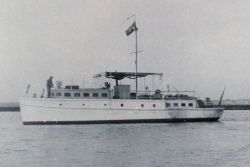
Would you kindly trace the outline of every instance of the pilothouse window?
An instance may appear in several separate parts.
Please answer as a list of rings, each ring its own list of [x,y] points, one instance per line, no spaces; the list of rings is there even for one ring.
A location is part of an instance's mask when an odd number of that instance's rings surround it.
[[[173,103],[174,107],[178,107],[178,103],[174,103],[174,105]]]

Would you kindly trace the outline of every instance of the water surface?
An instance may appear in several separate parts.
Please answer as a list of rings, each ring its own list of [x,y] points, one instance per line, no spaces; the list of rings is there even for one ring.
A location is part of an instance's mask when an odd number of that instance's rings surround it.
[[[224,166],[226,167],[249,166],[250,162],[250,111],[226,111],[219,122],[187,123],[123,124],[69,125],[23,125],[21,121],[20,112],[0,112],[0,166],[23,166],[27,167],[44,166],[66,166],[113,167],[125,167],[129,166],[134,167],[175,167],[182,166],[189,167],[198,166]]]

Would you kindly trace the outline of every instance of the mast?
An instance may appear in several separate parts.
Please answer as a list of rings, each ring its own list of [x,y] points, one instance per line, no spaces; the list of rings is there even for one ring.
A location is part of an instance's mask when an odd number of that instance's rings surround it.
[[[138,57],[137,58],[138,53],[137,40],[137,27],[135,30],[135,53],[136,57],[135,62],[136,69],[135,74],[136,88],[136,98],[138,98],[137,94],[138,90],[138,86],[137,75],[138,69],[137,65]]]
[[[135,82],[136,88],[136,97],[137,99],[138,86],[138,82],[137,78],[138,68],[137,66],[138,62],[137,63],[138,59],[137,61],[138,57],[138,49],[137,34],[138,28],[136,26],[136,15],[132,15],[132,16],[126,18],[125,21],[130,19],[130,18],[134,17],[135,19],[132,25],[128,27],[128,28],[125,32],[127,36],[128,36],[135,31],[135,56],[136,54],[135,63],[135,80],[136,84]]]

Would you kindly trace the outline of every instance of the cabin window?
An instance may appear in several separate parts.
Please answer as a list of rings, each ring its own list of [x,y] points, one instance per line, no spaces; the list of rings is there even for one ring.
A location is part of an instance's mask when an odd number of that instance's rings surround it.
[[[83,93],[84,98],[85,97],[89,97],[89,93]]]
[[[64,93],[64,96],[67,97],[71,97],[71,93]]]
[[[107,106],[107,104],[104,104],[104,106]]]
[[[66,85],[65,88],[66,89],[71,89],[71,86],[70,85]]]
[[[184,107],[187,105],[185,103],[181,103],[181,106]]]
[[[102,97],[108,97],[108,94],[106,93],[102,93]]]
[[[154,109],[156,106],[154,103],[153,105]]]
[[[165,103],[165,107],[170,107],[172,105],[169,103]]]
[[[144,104],[141,104],[142,109],[144,106]]]
[[[189,107],[193,107],[193,103],[189,103],[188,105]]]
[[[178,107],[178,103],[174,103],[173,105],[174,107]]]
[[[62,93],[56,93],[56,96],[62,96]]]
[[[80,97],[80,93],[74,93],[74,97]]]
[[[54,93],[51,93],[51,96],[54,96]]]
[[[93,93],[93,97],[98,97],[98,93]]]
[[[121,108],[122,107],[125,105],[121,104]]]

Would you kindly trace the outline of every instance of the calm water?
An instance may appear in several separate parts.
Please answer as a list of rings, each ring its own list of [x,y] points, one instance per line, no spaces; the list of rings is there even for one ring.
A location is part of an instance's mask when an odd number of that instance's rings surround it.
[[[23,166],[27,167],[44,166],[67,166],[114,167],[124,167],[128,166],[137,167],[158,167],[169,166],[167,167],[188,166],[212,166],[239,167],[249,166],[250,162],[250,111],[226,111],[220,122],[210,123],[175,123],[143,124],[113,124],[91,125],[22,125],[20,114],[19,112],[0,112],[0,166]]]

